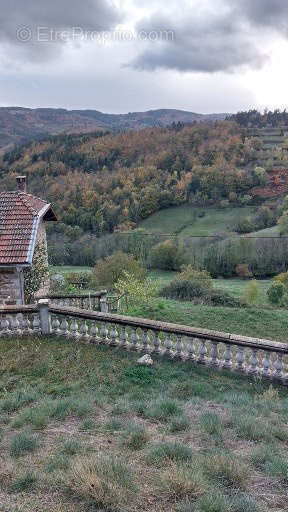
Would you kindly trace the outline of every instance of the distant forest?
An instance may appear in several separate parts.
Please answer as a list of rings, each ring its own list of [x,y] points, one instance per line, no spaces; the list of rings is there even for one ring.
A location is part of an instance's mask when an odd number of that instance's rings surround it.
[[[249,127],[266,128],[270,126],[274,128],[280,128],[284,126],[288,126],[288,113],[285,108],[283,111],[276,109],[274,111],[270,111],[267,109],[262,113],[255,109],[247,111],[239,112],[235,115],[229,116],[229,119],[237,122],[240,126],[245,127]]]

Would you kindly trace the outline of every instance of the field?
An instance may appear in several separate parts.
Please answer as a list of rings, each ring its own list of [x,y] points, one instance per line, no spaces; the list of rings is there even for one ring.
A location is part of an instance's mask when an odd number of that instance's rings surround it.
[[[1,425],[0,510],[18,512],[139,512],[269,512],[282,512],[287,509],[287,484],[288,402],[286,389],[251,379],[191,364],[154,359],[153,369],[136,366],[137,354],[101,346],[84,345],[60,339],[13,340],[2,339],[0,347],[0,397]]]
[[[219,233],[224,233],[228,231],[233,231],[235,222],[241,217],[247,216],[251,214],[255,211],[255,207],[241,207],[221,209],[219,208],[198,208],[190,206],[180,206],[159,211],[145,219],[140,225],[141,228],[149,232],[157,232],[167,234],[176,234],[187,237],[192,236],[210,236]]]

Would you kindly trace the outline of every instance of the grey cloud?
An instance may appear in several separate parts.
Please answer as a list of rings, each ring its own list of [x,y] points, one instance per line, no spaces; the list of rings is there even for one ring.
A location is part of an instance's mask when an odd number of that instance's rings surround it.
[[[129,65],[139,70],[154,70],[158,68],[171,69],[182,71],[213,72],[221,71],[231,72],[244,65],[257,69],[263,65],[267,58],[261,44],[264,28],[267,37],[267,29],[283,33],[287,28],[288,0],[226,0],[222,5],[227,8],[218,12],[215,4],[215,11],[209,11],[199,14],[193,6],[186,7],[181,18],[172,13],[170,17],[155,14],[150,19],[139,22],[138,29],[159,31],[166,29],[174,30],[174,41],[159,41],[148,43],[146,47]]]
[[[111,29],[120,21],[121,15],[114,5],[108,0],[24,0],[10,0],[1,4],[0,23],[0,44],[5,44],[9,51],[15,54],[15,58],[20,55],[29,58],[41,59],[55,56],[59,51],[59,46],[63,45],[65,41],[53,36],[52,40],[46,43],[38,40],[38,31],[39,27],[46,27],[54,32],[58,31],[71,30],[75,27],[79,27],[84,31],[102,31]],[[18,31],[23,27],[28,28],[31,32],[31,40],[22,41]]]

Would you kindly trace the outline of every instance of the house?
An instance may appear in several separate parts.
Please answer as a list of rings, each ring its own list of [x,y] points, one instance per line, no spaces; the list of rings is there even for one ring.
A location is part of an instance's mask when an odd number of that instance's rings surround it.
[[[30,293],[30,299],[35,292],[44,291],[41,287],[46,286],[45,292],[47,292],[48,261],[45,222],[57,220],[50,204],[26,192],[26,176],[17,177],[18,190],[9,192],[0,192],[0,305],[24,304],[27,296],[26,283],[28,283],[28,296]],[[29,290],[29,274],[31,283]],[[37,269],[34,274],[31,269]]]

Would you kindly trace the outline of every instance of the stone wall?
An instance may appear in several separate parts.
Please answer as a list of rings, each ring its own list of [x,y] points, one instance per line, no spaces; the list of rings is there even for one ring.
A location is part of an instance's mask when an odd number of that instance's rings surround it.
[[[0,305],[6,305],[23,304],[23,295],[22,280],[23,278],[21,270],[19,273],[16,269],[0,269]]]

